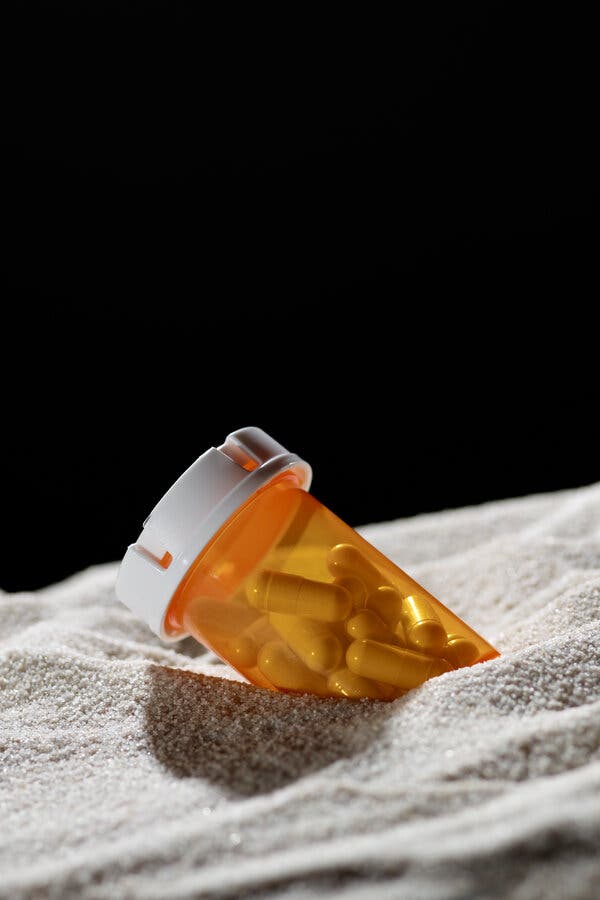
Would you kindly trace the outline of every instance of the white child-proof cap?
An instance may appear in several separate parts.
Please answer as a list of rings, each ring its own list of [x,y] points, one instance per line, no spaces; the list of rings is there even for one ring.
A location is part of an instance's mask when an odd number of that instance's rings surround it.
[[[169,636],[164,629],[165,614],[175,592],[191,565],[210,540],[233,513],[255,492],[285,470],[294,469],[299,477],[301,487],[308,491],[312,476],[311,467],[296,455],[289,452],[260,428],[247,427],[231,432],[220,447],[207,450],[176,481],[150,513],[136,542],[129,546],[119,569],[116,585],[117,597],[165,641],[179,640],[186,635]]]

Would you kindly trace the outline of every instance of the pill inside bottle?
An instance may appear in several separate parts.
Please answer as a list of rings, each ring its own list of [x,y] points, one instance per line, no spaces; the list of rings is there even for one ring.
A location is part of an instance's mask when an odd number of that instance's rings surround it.
[[[451,677],[455,669],[484,662],[500,655],[492,645],[310,493],[311,467],[260,429],[251,427],[232,432],[222,445],[207,450],[181,476],[151,512],[137,541],[128,548],[119,570],[116,595],[167,642],[191,635],[257,687],[288,693],[306,693],[349,700],[395,700],[434,677]]]

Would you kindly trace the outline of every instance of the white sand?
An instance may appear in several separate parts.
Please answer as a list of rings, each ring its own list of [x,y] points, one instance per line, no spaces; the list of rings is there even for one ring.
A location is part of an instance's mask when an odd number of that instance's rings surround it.
[[[248,686],[212,657],[196,654],[191,640],[176,649],[164,648],[114,597],[115,564],[94,568],[44,591],[0,597],[0,896],[7,898],[189,898],[193,897],[380,898],[596,898],[600,896],[600,484],[579,490],[527,498],[366,527],[362,533],[501,649],[501,659],[441,676],[392,704],[284,696]]]

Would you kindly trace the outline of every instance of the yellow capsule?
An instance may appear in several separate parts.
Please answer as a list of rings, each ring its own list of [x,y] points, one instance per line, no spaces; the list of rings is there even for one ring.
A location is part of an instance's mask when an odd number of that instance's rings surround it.
[[[343,649],[340,640],[322,623],[309,619],[274,613],[269,616],[270,622],[277,632],[305,665],[313,671],[323,674],[327,673],[338,667],[343,655]]]
[[[392,636],[390,632],[383,622],[376,613],[368,609],[361,610],[346,621],[346,629],[351,638],[357,640],[370,638],[374,640],[383,641],[388,641],[392,640]]]
[[[256,665],[258,650],[263,644],[278,637],[269,622],[269,617],[265,615],[258,618],[248,627],[233,639],[230,644],[231,661],[233,665],[243,668],[250,668]]]
[[[334,578],[334,584],[339,585],[348,591],[355,609],[362,608],[365,606],[367,595],[366,589],[363,583],[357,578],[350,576]]]
[[[258,667],[264,676],[275,686],[283,689],[321,694],[327,694],[327,684],[325,679],[307,669],[292,651],[283,643],[279,641],[272,641],[262,646],[258,654]]]
[[[471,665],[480,657],[480,652],[476,645],[467,639],[459,635],[451,634],[448,637],[448,645],[445,654],[451,662],[455,663],[459,667]]]
[[[300,616],[328,622],[340,621],[346,618],[352,608],[352,601],[347,589],[337,584],[310,580],[295,575],[269,570],[264,570],[258,574],[251,584],[248,594],[250,604],[263,612],[277,613]]]
[[[421,595],[409,595],[403,598],[401,620],[403,627],[402,633],[405,635],[407,642],[418,650],[436,655],[442,655],[447,645],[447,634],[431,603]]]
[[[372,610],[389,626],[394,630],[400,618],[402,610],[402,596],[399,591],[392,587],[387,585],[382,585],[369,595],[367,599],[367,607]]]
[[[330,691],[345,697],[352,698],[358,698],[367,697],[375,699],[382,699],[385,695],[385,691],[372,681],[358,675],[346,668],[343,668],[330,675],[327,684]]]
[[[359,676],[394,685],[404,691],[414,688],[430,678],[451,670],[453,668],[446,660],[427,656],[418,652],[370,640],[360,640],[352,643],[348,648],[346,655],[347,667]]]
[[[380,571],[360,550],[353,545],[345,543],[341,543],[334,546],[329,552],[327,562],[329,569],[336,578],[351,576],[361,580],[369,592],[374,590],[385,581]]]
[[[231,644],[229,650],[230,661],[235,667],[242,668],[250,668],[256,665],[258,647],[253,640],[243,635],[239,635]]]

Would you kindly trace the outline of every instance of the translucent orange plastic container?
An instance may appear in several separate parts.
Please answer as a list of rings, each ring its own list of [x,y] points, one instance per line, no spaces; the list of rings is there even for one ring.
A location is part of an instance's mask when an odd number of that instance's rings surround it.
[[[132,558],[140,557],[165,583],[148,591],[159,596],[152,625],[163,638],[174,639],[190,634],[241,673],[250,683],[273,690],[355,698],[394,699],[430,678],[499,656],[494,647],[309,493],[310,468],[258,429],[244,429],[233,433],[217,451],[243,472],[233,489],[222,492],[206,465],[195,489],[200,495],[202,481],[213,498],[196,503],[200,520],[208,508],[209,525],[196,531],[193,557],[187,548],[177,554],[177,534],[169,545],[168,521],[177,521],[177,492],[189,501],[191,481],[183,476],[163,499],[146,522],[145,530],[122,562],[117,588],[119,597],[138,612],[143,612],[134,595],[135,572],[130,571]],[[151,526],[156,512],[160,528]],[[213,514],[225,502],[220,515]]]

